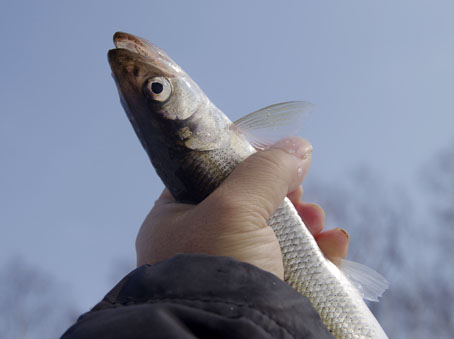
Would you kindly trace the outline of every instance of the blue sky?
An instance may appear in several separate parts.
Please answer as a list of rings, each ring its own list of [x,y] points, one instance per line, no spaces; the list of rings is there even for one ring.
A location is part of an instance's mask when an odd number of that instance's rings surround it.
[[[2,38],[0,57],[0,264],[13,255],[21,255],[38,267],[54,273],[61,281],[69,283],[82,308],[87,309],[102,297],[112,285],[108,277],[116,260],[134,260],[134,243],[136,232],[162,187],[135,135],[121,107],[106,57],[107,50],[113,47],[112,36],[117,29],[145,37],[164,49],[205,91],[214,103],[234,120],[254,110],[274,103],[292,100],[307,100],[317,105],[302,134],[314,144],[312,175],[322,180],[341,180],[349,170],[360,165],[368,165],[388,180],[411,188],[420,184],[419,167],[431,155],[454,138],[453,96],[454,80],[453,1],[345,1],[228,1],[18,1],[2,4],[0,19]]]

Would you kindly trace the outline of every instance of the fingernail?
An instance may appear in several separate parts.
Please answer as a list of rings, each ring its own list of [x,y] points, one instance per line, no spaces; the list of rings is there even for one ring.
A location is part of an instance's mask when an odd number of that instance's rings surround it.
[[[349,240],[349,236],[348,232],[344,229],[342,228],[338,228],[345,236],[347,240]]]
[[[290,154],[294,155],[302,159],[307,159],[312,152],[312,145],[307,140],[297,137],[291,137],[293,138],[288,138],[281,140],[272,146],[271,148],[275,148],[283,150]]]

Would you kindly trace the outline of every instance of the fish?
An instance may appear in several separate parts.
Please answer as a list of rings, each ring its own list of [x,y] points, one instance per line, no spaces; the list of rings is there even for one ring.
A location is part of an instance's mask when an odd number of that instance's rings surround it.
[[[312,110],[313,105],[303,101],[294,101],[268,106],[233,122],[218,108],[211,101],[198,85],[161,49],[147,40],[127,33],[119,32],[114,34],[114,48],[108,51],[108,59],[120,98],[121,103],[139,139],[159,177],[177,201],[195,204],[199,203],[218,187],[237,165],[259,149],[264,149],[299,119]],[[345,260],[338,263],[341,268],[325,257],[289,199],[285,198],[275,214],[268,220],[268,224],[276,234],[282,253],[284,268],[284,279],[289,285],[308,298],[333,336],[338,339],[351,338],[388,338],[362,298],[376,301],[387,287],[387,282],[382,276],[366,266]]]

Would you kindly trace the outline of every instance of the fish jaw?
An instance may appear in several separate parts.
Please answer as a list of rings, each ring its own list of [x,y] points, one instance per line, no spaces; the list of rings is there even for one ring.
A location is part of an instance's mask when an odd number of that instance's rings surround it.
[[[148,58],[158,67],[171,73],[184,73],[184,71],[168,56],[166,52],[147,40],[128,33],[122,32],[116,32],[113,37],[114,44],[117,49],[125,49]]]

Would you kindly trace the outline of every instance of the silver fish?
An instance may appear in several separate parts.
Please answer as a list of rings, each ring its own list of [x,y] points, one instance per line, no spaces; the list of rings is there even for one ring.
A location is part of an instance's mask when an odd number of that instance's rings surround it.
[[[108,58],[123,106],[140,140],[160,178],[176,199],[181,202],[198,203],[213,191],[229,175],[236,165],[255,152],[255,148],[265,146],[270,142],[258,132],[270,127],[276,126],[311,109],[311,104],[303,102],[290,102],[271,106],[251,114],[233,123],[213,104],[193,80],[163,51],[148,41],[126,33],[117,32],[114,36],[115,49],[109,51]],[[286,198],[268,223],[275,233],[279,241],[283,257],[286,282],[309,299],[325,324],[335,338],[388,338],[363,300],[364,296],[374,300],[386,287],[386,282],[376,273],[362,265],[344,261],[344,273],[322,254],[315,240],[300,218],[292,203]],[[246,134],[251,134],[252,138],[248,140]]]

